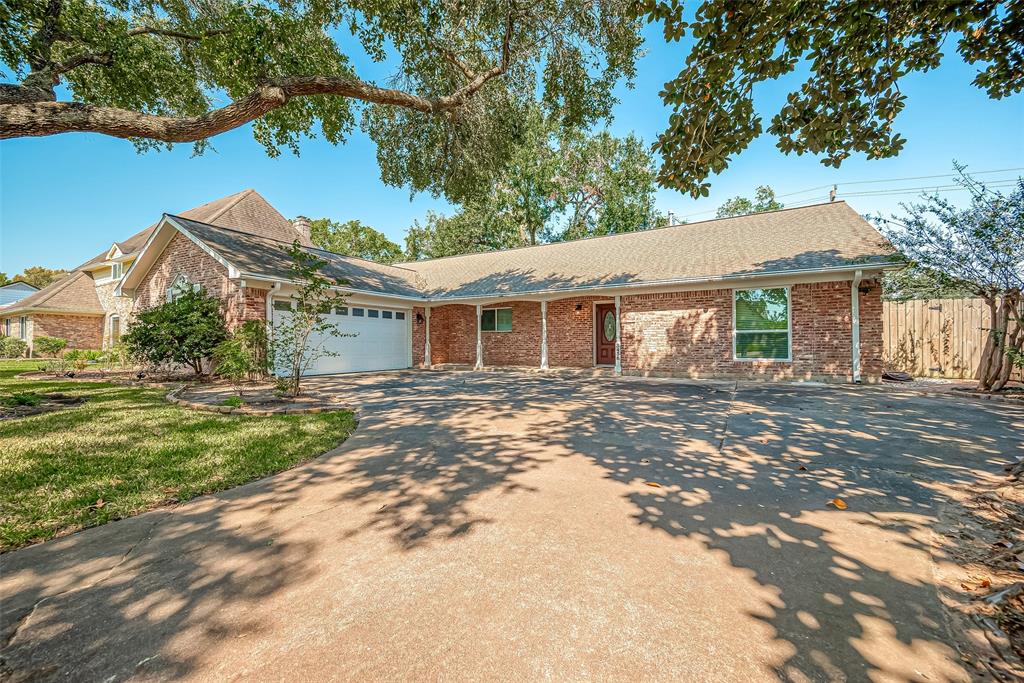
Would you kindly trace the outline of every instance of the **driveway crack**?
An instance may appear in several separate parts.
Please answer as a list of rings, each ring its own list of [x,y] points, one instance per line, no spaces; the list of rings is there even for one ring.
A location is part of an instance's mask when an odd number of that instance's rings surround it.
[[[151,539],[156,528],[166,515],[166,512],[153,513],[156,518],[143,535],[128,547],[119,560],[105,571],[102,576],[89,584],[68,589],[41,598],[35,602],[29,610],[19,619],[12,632],[5,642],[3,649],[9,648],[16,640],[21,633],[31,622],[38,609],[46,602],[66,595],[90,589],[100,585],[110,578],[117,569],[124,565],[135,550],[141,545]]]

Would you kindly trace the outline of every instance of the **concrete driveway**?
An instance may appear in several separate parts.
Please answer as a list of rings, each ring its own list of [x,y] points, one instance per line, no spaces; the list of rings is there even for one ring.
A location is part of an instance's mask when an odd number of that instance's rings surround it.
[[[669,383],[469,373],[406,373],[316,379],[315,388],[362,406],[361,427],[344,446],[302,467],[235,489],[3,556],[3,667],[17,676],[99,681],[189,678],[212,680],[546,679],[645,680],[970,680],[955,646],[960,636],[941,608],[942,578],[952,571],[937,526],[952,509],[947,487],[968,485],[997,474],[1008,458],[1022,454],[1024,419],[1018,406],[935,398],[874,388]],[[836,495],[849,503],[845,512],[826,505]]]

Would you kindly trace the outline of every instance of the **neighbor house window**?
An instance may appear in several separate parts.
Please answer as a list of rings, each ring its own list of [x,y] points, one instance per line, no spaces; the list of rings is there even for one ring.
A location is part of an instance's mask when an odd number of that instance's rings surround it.
[[[119,343],[121,328],[119,315],[112,315],[110,318],[110,341],[111,345],[115,345]]]
[[[111,276],[114,279],[120,279],[123,274],[123,264],[119,262],[112,263]]]
[[[501,308],[499,309],[487,309],[482,311],[481,322],[481,331],[512,331],[512,308]]]
[[[788,288],[734,290],[734,358],[739,359],[761,359],[788,360],[790,356],[790,305]]]
[[[27,337],[27,317],[22,315],[19,319],[19,335],[20,339],[25,340]]]

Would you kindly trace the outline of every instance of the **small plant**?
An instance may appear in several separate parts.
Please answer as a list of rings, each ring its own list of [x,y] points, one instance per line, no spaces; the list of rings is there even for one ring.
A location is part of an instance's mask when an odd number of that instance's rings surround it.
[[[40,336],[35,338],[34,343],[34,350],[40,353],[52,357],[58,357],[66,348],[68,343],[67,339],[56,337]]]
[[[26,355],[28,344],[24,341],[20,339],[8,336],[6,337],[0,337],[0,358],[20,358]]]
[[[239,396],[229,396],[222,401],[221,405],[225,406],[236,407],[235,408],[243,406],[245,403],[243,399]]]
[[[33,392],[17,392],[6,396],[0,397],[0,403],[9,407],[36,406],[42,402],[42,398],[37,394]]]
[[[214,350],[215,373],[232,381],[237,391],[241,396],[241,382],[247,379],[252,380],[263,379],[270,371],[267,350],[267,337],[265,324],[260,321],[251,320],[246,322],[228,339],[220,343]]]

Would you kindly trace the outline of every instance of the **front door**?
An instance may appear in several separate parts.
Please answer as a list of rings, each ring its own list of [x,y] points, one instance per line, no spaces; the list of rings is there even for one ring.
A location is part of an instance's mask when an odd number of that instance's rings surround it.
[[[596,365],[615,365],[615,343],[617,327],[615,308],[614,304],[599,304],[595,306],[596,360]]]

